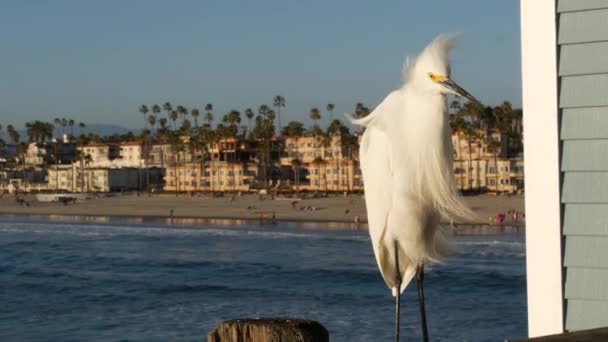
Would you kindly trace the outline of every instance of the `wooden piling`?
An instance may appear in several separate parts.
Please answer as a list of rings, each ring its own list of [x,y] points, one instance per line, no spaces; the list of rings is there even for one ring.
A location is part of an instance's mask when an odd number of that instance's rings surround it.
[[[281,318],[261,318],[259,319],[245,319],[231,320],[223,322],[213,329],[208,335],[208,342],[329,342],[329,333],[321,324],[315,321],[299,319]]]

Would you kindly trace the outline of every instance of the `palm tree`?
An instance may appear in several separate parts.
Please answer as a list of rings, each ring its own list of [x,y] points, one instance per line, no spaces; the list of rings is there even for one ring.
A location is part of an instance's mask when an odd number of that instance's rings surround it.
[[[460,102],[460,98],[456,99],[454,99],[450,104],[450,106],[449,106],[452,111],[452,115],[454,115],[458,113],[461,109],[462,107]]]
[[[167,122],[167,118],[163,118],[165,117],[158,119],[158,124],[160,125],[160,129],[164,130],[165,129],[166,129]]]
[[[301,165],[301,161],[297,158],[293,158],[291,162],[294,174],[294,182],[295,190],[298,191],[299,181],[299,170]]]
[[[150,126],[151,130],[151,134],[154,129],[155,129],[157,121],[155,115],[149,115],[148,118],[148,122]]]
[[[60,118],[55,118],[53,121],[54,124],[57,129],[60,129],[61,128],[61,124],[62,122]]]
[[[62,133],[62,138],[65,133],[65,129],[68,125],[69,121],[65,118],[63,118],[61,119]]]
[[[474,128],[482,128],[484,124],[483,120],[485,112],[483,105],[475,102],[468,102],[459,110],[458,114],[467,117]]]
[[[296,191],[299,184],[299,168],[301,164],[300,157],[298,150],[299,143],[298,142],[299,138],[303,136],[304,132],[303,124],[297,121],[290,121],[286,127],[284,127],[282,134],[291,137],[295,137],[295,156],[292,152],[291,156],[295,158],[292,159],[292,166],[294,169],[294,181],[296,185]]]
[[[263,170],[263,177],[258,175],[260,179],[264,178],[264,182],[267,188],[269,185],[269,174],[272,166],[271,163],[271,141],[274,134],[274,125],[275,113],[265,104],[258,107],[258,115],[255,120],[255,125],[251,133],[252,138],[259,141],[257,154],[258,156],[258,162],[261,166],[261,170]]]
[[[494,159],[494,164],[495,168],[494,177],[495,182],[494,187],[495,185],[495,191],[498,192],[498,170],[497,157],[498,153],[500,150],[500,142],[494,139],[490,138],[486,140],[488,148],[489,151],[493,153]]]
[[[180,117],[182,121],[182,124],[185,119],[185,117],[188,113],[188,112],[187,108],[181,105],[178,105],[176,108],[176,110]]]
[[[330,103],[328,103],[326,107],[326,109],[329,113],[329,122],[332,122],[333,118],[333,111],[335,108],[334,104]]]
[[[464,168],[463,163],[461,142],[460,135],[464,132],[467,125],[461,115],[457,114],[452,114],[454,115],[450,115],[450,125],[452,130],[452,134],[456,134],[456,144],[455,148],[457,152],[457,159],[459,171],[458,172],[460,175],[460,190],[463,191],[464,187]]]
[[[142,104],[139,109],[139,112],[143,114],[144,118],[144,129],[147,128],[147,118],[146,116],[149,111],[148,107],[144,104]]]
[[[191,115],[194,120],[195,126],[195,128],[198,128],[198,124],[197,120],[200,114],[199,110],[197,108],[193,108],[191,111]]]
[[[247,130],[250,131],[251,129],[251,121],[255,114],[251,108],[247,108],[245,111],[245,116],[247,117],[248,121],[248,126]]]
[[[476,132],[475,136],[477,149],[478,150],[476,163],[477,167],[476,168],[476,174],[477,192],[481,191],[480,190],[480,164],[482,156],[481,154],[482,152],[482,140],[485,138],[483,134],[479,132]]]
[[[7,132],[9,136],[10,141],[15,145],[18,145],[20,141],[20,135],[17,131],[13,126],[14,125],[8,125],[7,128]],[[21,160],[21,161],[23,165],[23,159],[24,159],[22,154],[23,150],[24,149],[20,148],[22,146],[17,146],[17,149],[18,155]]]
[[[170,114],[173,110],[172,104],[169,102],[165,102],[163,105],[163,109],[166,113],[166,114],[168,118]]]
[[[309,117],[310,115],[311,120],[313,120],[313,131],[315,135],[318,135],[318,132],[319,128],[317,124],[317,122],[321,117],[319,109],[315,107],[313,107],[310,111]]]
[[[277,131],[279,131],[282,129],[281,124],[281,119],[280,110],[281,108],[285,108],[286,104],[285,98],[281,95],[277,95],[274,99],[273,104],[277,111],[278,124],[278,128]]]
[[[210,129],[211,128],[211,124],[214,118],[213,115],[212,110],[213,112],[213,106],[211,103],[207,103],[205,106],[205,113],[206,111],[205,118],[206,123],[207,121],[207,125]]]
[[[170,112],[169,117],[172,121],[173,123],[174,132],[177,129],[176,124],[176,122],[179,116],[178,112],[175,110],[174,110]]]
[[[467,188],[470,192],[473,189],[472,184],[473,181],[472,172],[473,167],[472,166],[472,140],[476,138],[476,133],[474,128],[470,125],[466,125],[464,129],[464,134],[467,140],[468,154],[468,159],[469,161],[467,169],[468,186]]]
[[[180,153],[184,150],[184,146],[180,138],[180,133],[173,131],[168,135],[169,143],[174,154],[177,158],[175,164],[176,176],[175,174],[176,184],[176,198],[179,194],[180,190],[180,180],[181,182],[180,173]]]
[[[157,120],[160,116],[161,110],[161,108],[158,104],[154,104],[151,109],[153,115],[154,114],[157,118]]]
[[[14,127],[13,125],[8,125],[6,129],[9,136],[9,138],[12,143],[12,144],[17,145],[20,141],[20,135]]]
[[[75,121],[73,119],[69,119],[68,124],[70,127],[70,134],[73,138],[74,136],[74,129]]]
[[[240,112],[236,110],[231,110],[229,113],[224,116],[223,121],[229,125],[231,132],[230,132],[232,136],[236,138],[236,134],[238,133],[238,125],[241,121]]]
[[[79,135],[83,135],[84,133],[85,125],[86,127],[85,123],[81,122],[78,124],[79,128]]]

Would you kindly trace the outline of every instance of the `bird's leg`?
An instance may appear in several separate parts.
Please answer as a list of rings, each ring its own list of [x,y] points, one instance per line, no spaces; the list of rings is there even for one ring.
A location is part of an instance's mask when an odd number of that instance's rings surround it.
[[[396,277],[397,281],[396,288],[396,293],[395,297],[396,299],[395,322],[395,330],[396,342],[399,342],[400,322],[400,291],[402,279],[400,272],[398,252],[398,244],[395,240],[395,259]]]
[[[421,317],[422,332],[423,342],[429,342],[428,336],[428,332],[427,328],[425,308],[424,295],[424,289],[423,285],[424,279],[424,268],[422,264],[418,266],[416,275],[417,279],[417,285],[419,300],[420,311]]]

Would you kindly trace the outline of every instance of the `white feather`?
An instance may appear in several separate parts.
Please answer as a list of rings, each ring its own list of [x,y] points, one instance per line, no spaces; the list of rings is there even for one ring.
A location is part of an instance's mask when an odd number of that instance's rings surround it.
[[[369,230],[378,266],[388,287],[395,290],[398,282],[395,258],[395,245],[399,254],[399,274],[402,278],[400,292],[404,290],[415,274],[418,265],[440,261],[451,249],[439,226],[441,217],[456,218],[468,218],[474,215],[462,202],[456,188],[452,167],[452,148],[445,93],[434,83],[429,80],[428,72],[449,76],[448,53],[454,42],[450,36],[441,35],[422,51],[415,61],[408,61],[404,86],[388,95],[380,105],[368,116],[360,119],[352,119],[353,123],[366,127],[361,143],[360,156],[368,216]]]

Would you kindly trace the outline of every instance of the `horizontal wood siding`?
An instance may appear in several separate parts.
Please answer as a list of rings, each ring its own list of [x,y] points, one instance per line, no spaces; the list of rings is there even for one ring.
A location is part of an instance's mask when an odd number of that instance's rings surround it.
[[[566,296],[571,299],[588,300],[592,300],[596,299],[601,300],[608,300],[608,287],[604,286],[603,282],[608,276],[608,269],[586,268],[569,267],[567,271],[567,279],[565,289]],[[580,279],[584,279],[587,281],[580,281]]]
[[[562,202],[567,204],[570,203],[608,203],[608,172],[565,172],[563,176],[562,193]]]
[[[570,203],[565,206],[563,225],[563,233],[566,235],[589,236],[608,236],[608,204],[576,204]]]
[[[567,330],[578,330],[608,326],[608,0],[558,0],[558,73],[560,77],[559,104],[561,110],[560,131],[561,148],[560,165],[562,173],[561,199],[564,207],[562,226],[564,237],[565,297],[567,305],[565,326]]]
[[[579,300],[574,299],[568,300],[567,307],[566,329],[571,331],[574,330],[578,330],[589,329],[608,326],[608,306],[606,301],[586,300]]]
[[[602,139],[600,140],[567,140],[563,142],[563,148],[561,162],[561,171],[601,171],[608,170],[608,139]]]
[[[604,41],[608,41],[608,9],[594,10],[562,13],[559,18],[558,44],[569,44],[595,42]]]
[[[608,74],[592,74],[594,75],[569,76],[561,77],[560,102],[560,108],[579,107],[587,107],[608,106]]]
[[[568,108],[562,110],[562,116],[560,134],[561,140],[580,139],[608,139],[608,107],[589,107],[587,108]]]
[[[608,236],[585,236],[569,235],[566,241],[565,248],[565,254],[564,265],[568,267],[591,268],[608,268]]]
[[[586,10],[597,9],[608,8],[608,2],[605,0],[558,0],[557,5],[557,12],[559,13],[575,11],[582,11]]]
[[[608,56],[608,42],[597,42],[595,43],[579,44],[563,45],[560,49],[559,76],[578,75],[601,73],[608,73],[608,58],[597,58],[597,56]]]

